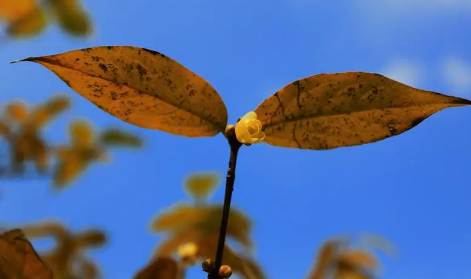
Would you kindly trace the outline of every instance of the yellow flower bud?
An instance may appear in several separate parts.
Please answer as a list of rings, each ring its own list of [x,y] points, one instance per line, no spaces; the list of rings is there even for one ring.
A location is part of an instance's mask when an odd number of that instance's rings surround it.
[[[262,125],[261,121],[257,119],[257,116],[255,112],[250,112],[240,119],[240,120],[235,126],[235,131],[237,140],[241,143],[248,144],[259,143],[265,138],[265,134],[262,130]]]

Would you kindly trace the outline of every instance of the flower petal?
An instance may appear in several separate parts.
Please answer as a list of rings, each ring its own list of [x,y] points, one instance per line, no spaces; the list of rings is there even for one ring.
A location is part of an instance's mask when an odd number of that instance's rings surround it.
[[[246,120],[257,119],[257,114],[255,112],[251,111],[252,112],[249,112],[245,115],[243,116],[241,120]]]
[[[250,131],[252,136],[253,136],[257,135],[260,131],[260,127],[261,123],[259,120],[255,119],[251,119],[247,121],[247,125],[250,127],[249,131]]]
[[[242,143],[250,143],[251,137],[246,124],[244,123],[246,122],[239,121],[235,126],[235,131],[237,140]]]
[[[256,135],[257,136],[251,139],[252,143],[259,143],[264,140],[265,136],[265,133],[262,131],[261,131]]]

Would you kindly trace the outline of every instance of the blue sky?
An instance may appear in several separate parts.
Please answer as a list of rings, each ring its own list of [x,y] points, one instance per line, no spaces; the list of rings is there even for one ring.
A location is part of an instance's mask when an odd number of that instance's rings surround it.
[[[72,111],[48,128],[46,137],[58,142],[66,141],[65,124],[73,117],[94,118],[96,127],[115,126],[125,128],[144,136],[147,144],[146,152],[120,151],[113,154],[113,165],[97,165],[69,189],[59,194],[51,191],[47,180],[1,180],[0,222],[18,225],[52,219],[60,220],[75,230],[97,225],[108,231],[111,241],[108,247],[92,254],[102,266],[106,279],[128,279],[148,260],[160,237],[148,233],[148,224],[158,211],[186,197],[181,187],[182,180],[189,172],[214,170],[224,174],[228,158],[228,147],[221,134],[213,138],[190,139],[134,127],[106,114],[72,91],[58,78],[41,66],[28,63],[9,65],[9,61],[29,56],[38,56],[98,45],[131,45],[145,47],[164,53],[203,77],[216,88],[227,104],[230,123],[256,107],[260,102],[288,83],[303,77],[319,73],[354,71],[377,72],[421,88],[471,99],[471,0],[419,0],[362,0],[348,1],[288,0],[188,1],[171,0],[148,1],[89,1],[84,3],[93,16],[96,27],[95,35],[89,40],[71,39],[53,27],[35,40],[14,42],[0,46],[0,105],[17,97],[35,104],[61,91],[72,96],[74,104]],[[384,279],[468,279],[471,275],[464,267],[470,263],[469,252],[471,245],[469,170],[471,163],[471,108],[465,107],[449,109],[438,113],[405,134],[369,145],[324,151],[307,151],[279,148],[261,144],[243,148],[240,153],[233,203],[253,217],[255,224],[256,255],[271,279],[306,278],[319,245],[326,239],[337,234],[368,232],[378,233],[390,239],[399,248],[399,257],[385,260]],[[214,196],[215,201],[223,201],[223,187]],[[196,268],[189,278],[203,278]]]

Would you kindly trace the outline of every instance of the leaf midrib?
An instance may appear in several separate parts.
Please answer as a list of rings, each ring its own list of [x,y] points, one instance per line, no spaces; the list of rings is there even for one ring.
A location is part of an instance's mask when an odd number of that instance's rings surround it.
[[[282,112],[284,119],[284,120],[279,121],[268,124],[263,125],[263,131],[267,128],[273,127],[293,122],[312,119],[317,118],[325,118],[339,116],[348,116],[354,113],[359,113],[369,111],[380,111],[388,109],[398,109],[416,107],[422,106],[426,106],[435,105],[433,104],[426,104],[424,105],[413,105],[401,107],[389,107],[378,109],[371,109],[359,110],[353,111],[349,113],[344,113],[324,115],[314,116],[302,116],[298,118],[288,119],[286,119],[286,117]],[[434,103],[437,104],[451,104],[450,108],[452,107],[456,107],[470,105],[468,104],[462,103],[464,104],[458,103]],[[266,121],[270,121],[268,120],[263,120]]]

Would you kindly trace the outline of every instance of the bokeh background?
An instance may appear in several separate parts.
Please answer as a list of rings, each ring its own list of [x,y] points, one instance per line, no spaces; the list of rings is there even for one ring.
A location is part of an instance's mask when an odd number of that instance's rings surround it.
[[[85,39],[69,36],[54,25],[30,40],[3,38],[0,44],[0,106],[16,98],[37,104],[60,92],[69,95],[74,103],[71,111],[48,127],[45,132],[47,140],[67,142],[66,124],[74,117],[92,118],[95,127],[120,127],[143,137],[146,145],[144,151],[114,151],[112,165],[97,164],[64,191],[53,191],[47,178],[1,179],[0,223],[15,226],[52,219],[61,221],[73,230],[99,226],[109,234],[109,245],[91,254],[103,270],[105,279],[128,279],[146,263],[160,238],[149,233],[149,221],[162,209],[187,198],[181,187],[184,178],[194,171],[216,171],[224,175],[229,157],[228,145],[221,134],[213,138],[190,139],[134,127],[107,114],[71,90],[53,74],[40,66],[31,63],[9,64],[10,61],[30,56],[40,56],[100,45],[132,45],[156,50],[176,60],[203,77],[216,88],[227,104],[230,122],[234,122],[280,88],[296,79],[320,73],[359,71],[380,73],[412,86],[471,99],[471,35],[470,26],[471,0],[419,0],[356,0],[348,1],[286,0],[192,1],[172,0],[96,1],[84,0],[83,5],[89,13],[94,27],[93,35]],[[255,255],[271,279],[306,278],[318,248],[326,238],[345,233],[371,232],[386,236],[399,250],[398,258],[384,258],[384,279],[441,278],[467,279],[471,276],[469,271],[471,242],[469,173],[471,164],[471,109],[464,107],[439,112],[405,134],[368,145],[324,151],[286,149],[260,144],[242,148],[239,159],[233,203],[254,219]],[[187,278],[201,278],[205,275],[195,266]],[[213,198],[222,203],[224,191],[221,186]],[[39,250],[52,244],[44,241],[35,243]]]

